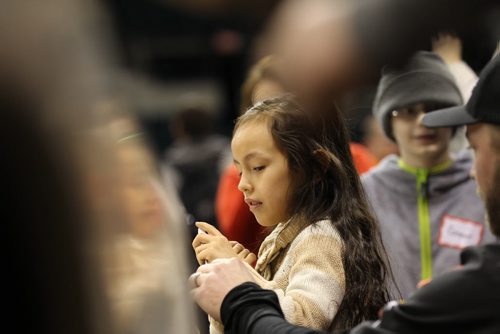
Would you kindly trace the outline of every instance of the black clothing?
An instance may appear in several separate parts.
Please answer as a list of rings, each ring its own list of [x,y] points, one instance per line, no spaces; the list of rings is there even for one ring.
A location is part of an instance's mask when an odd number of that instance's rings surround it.
[[[374,322],[365,322],[348,332],[352,334],[428,333],[500,333],[500,244],[496,243],[478,247],[470,247],[461,252],[461,261],[463,268],[452,271],[434,279],[431,283],[417,291],[403,304],[392,302],[387,305],[381,320]],[[305,334],[319,333],[318,331],[292,325],[284,319],[277,297],[273,291],[262,289],[254,283],[245,283],[230,291],[224,300],[221,309],[221,317],[227,333],[252,334],[280,334],[284,333]]]

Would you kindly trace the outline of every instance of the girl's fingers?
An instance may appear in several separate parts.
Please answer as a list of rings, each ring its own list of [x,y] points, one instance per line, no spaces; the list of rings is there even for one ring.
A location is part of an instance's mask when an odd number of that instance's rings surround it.
[[[201,254],[202,252],[194,254],[196,255],[196,258],[199,265],[203,265],[205,262],[205,261]]]
[[[243,251],[245,250],[244,246],[238,243],[237,243],[232,246],[232,247],[234,251],[238,254]]]
[[[250,253],[251,252],[247,249],[243,249],[241,252],[240,251],[238,255],[241,259],[245,259]]]
[[[251,253],[246,256],[248,257],[245,257],[245,262],[249,264],[253,264],[256,260],[257,262],[257,255],[253,254],[255,253]]]
[[[195,248],[202,244],[204,244],[209,242],[212,240],[213,236],[206,234],[202,233],[204,234],[198,234],[193,240],[192,244],[193,248]]]
[[[206,232],[210,235],[218,236],[222,236],[223,234],[213,226],[210,224],[203,222],[196,222],[195,225],[199,228]]]
[[[245,262],[251,265],[253,265],[253,264],[257,259],[256,255],[253,253],[249,253],[244,259]]]
[[[195,248],[194,249],[196,253],[199,253],[204,250],[208,248],[209,246],[209,244],[201,244]]]
[[[204,250],[197,254],[197,258],[200,265],[207,263],[210,263],[214,258],[210,248],[208,248]]]

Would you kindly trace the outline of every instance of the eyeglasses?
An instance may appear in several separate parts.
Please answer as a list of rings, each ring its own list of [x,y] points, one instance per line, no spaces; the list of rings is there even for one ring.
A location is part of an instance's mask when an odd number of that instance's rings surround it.
[[[414,120],[419,117],[421,113],[425,114],[425,113],[444,108],[449,107],[447,106],[431,103],[427,103],[425,104],[418,104],[407,107],[400,108],[392,111],[391,115],[395,118],[403,119],[408,120]]]
[[[393,118],[397,118],[401,119],[410,120],[416,119],[421,113],[425,113],[425,110],[424,110],[420,108],[401,108],[403,109],[393,110],[391,114]]]

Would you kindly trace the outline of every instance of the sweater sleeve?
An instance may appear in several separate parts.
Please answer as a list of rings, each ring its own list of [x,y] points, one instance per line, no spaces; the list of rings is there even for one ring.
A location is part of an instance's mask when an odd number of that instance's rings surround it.
[[[288,256],[291,260],[282,266],[290,265],[287,285],[285,289],[274,289],[284,313],[286,320],[294,324],[320,330],[328,330],[336,314],[343,299],[345,291],[345,281],[341,250],[341,241],[337,238],[330,234],[311,234],[299,239],[291,246]]]

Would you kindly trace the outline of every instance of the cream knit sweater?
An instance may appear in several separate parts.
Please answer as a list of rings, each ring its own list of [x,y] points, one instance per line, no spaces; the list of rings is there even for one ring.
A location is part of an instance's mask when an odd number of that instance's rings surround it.
[[[275,290],[286,319],[293,324],[325,331],[329,329],[343,299],[345,291],[345,278],[342,258],[341,254],[343,243],[337,231],[330,221],[324,220],[308,226],[292,220],[285,223],[279,224],[263,242],[259,251],[259,255],[255,270],[249,266],[257,283],[263,288]],[[210,333],[223,333],[223,326],[211,319]]]

